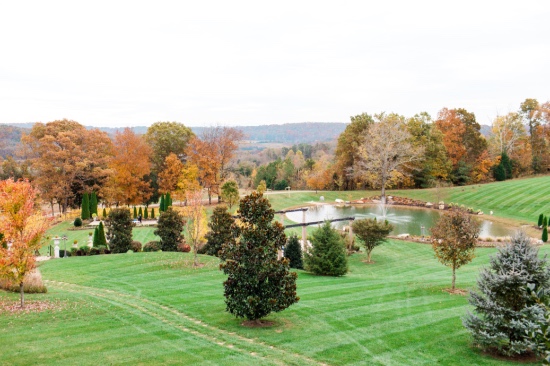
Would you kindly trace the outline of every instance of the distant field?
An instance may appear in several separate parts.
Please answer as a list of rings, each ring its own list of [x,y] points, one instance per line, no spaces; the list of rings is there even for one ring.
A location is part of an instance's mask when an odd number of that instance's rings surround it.
[[[375,264],[365,265],[363,254],[350,256],[350,274],[340,278],[314,276],[299,270],[298,287],[299,303],[282,312],[268,316],[276,325],[270,328],[252,329],[241,327],[240,322],[225,311],[222,284],[224,277],[219,270],[217,258],[201,256],[199,260],[206,265],[200,269],[190,269],[191,255],[179,253],[141,253],[59,259],[41,264],[41,270],[50,291],[44,295],[28,295],[28,301],[45,300],[57,303],[60,309],[25,315],[0,314],[0,364],[19,365],[37,364],[50,365],[144,364],[289,365],[434,365],[512,365],[516,363],[496,360],[471,347],[469,336],[460,322],[468,307],[466,297],[450,295],[442,290],[450,285],[451,271],[435,260],[430,245],[391,241],[372,252]],[[494,249],[476,249],[477,259],[457,272],[457,284],[461,289],[474,286],[479,269],[486,264]],[[0,292],[0,302],[17,300],[17,295]],[[542,253],[550,252],[549,247],[543,247]]]

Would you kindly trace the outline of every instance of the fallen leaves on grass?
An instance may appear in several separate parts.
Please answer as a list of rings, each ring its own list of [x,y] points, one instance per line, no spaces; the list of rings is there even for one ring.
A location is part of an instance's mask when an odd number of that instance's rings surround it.
[[[45,300],[41,301],[35,300],[25,301],[25,307],[21,308],[19,301],[12,302],[4,301],[0,301],[0,314],[5,312],[13,314],[30,313],[34,313],[46,311],[51,310],[60,310],[64,308],[64,303]]]

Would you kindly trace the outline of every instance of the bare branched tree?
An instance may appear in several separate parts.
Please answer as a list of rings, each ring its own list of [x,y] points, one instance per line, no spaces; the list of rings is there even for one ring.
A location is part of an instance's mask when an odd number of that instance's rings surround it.
[[[421,158],[424,148],[419,146],[414,146],[411,142],[411,136],[406,127],[405,118],[396,114],[391,114],[387,115],[383,113],[376,116],[377,122],[372,125],[366,132],[364,136],[363,143],[359,151],[361,160],[358,166],[358,173],[375,187],[381,187],[381,197],[385,198],[385,189],[392,172],[397,171],[403,174],[408,174],[403,168],[408,164]]]

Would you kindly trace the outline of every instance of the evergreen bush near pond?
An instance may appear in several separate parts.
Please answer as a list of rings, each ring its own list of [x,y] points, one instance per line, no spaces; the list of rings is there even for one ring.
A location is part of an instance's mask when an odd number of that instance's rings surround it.
[[[550,273],[546,260],[538,258],[538,249],[531,246],[529,237],[521,232],[514,235],[510,244],[498,250],[497,254],[491,258],[489,268],[482,269],[478,281],[478,290],[471,292],[469,302],[474,308],[474,313],[468,312],[462,323],[471,332],[475,344],[486,350],[495,350],[504,355],[509,356],[526,353],[533,349],[535,345],[529,335],[537,332],[544,321],[545,310],[543,306],[533,301],[527,290],[529,285],[541,290],[548,290],[550,286]]]
[[[303,269],[303,258],[301,245],[299,240],[296,235],[292,235],[288,240],[284,252],[284,256],[289,259],[290,263],[290,268]]]
[[[347,255],[344,240],[337,231],[333,229],[328,221],[318,229],[313,232],[311,241],[312,247],[304,256],[305,266],[306,270],[318,275],[341,276],[345,275],[348,270]]]

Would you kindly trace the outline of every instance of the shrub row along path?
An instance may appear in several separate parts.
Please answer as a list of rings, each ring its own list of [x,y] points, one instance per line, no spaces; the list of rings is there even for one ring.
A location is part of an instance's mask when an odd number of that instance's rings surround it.
[[[83,296],[90,297],[92,301],[99,299],[126,311],[131,311],[140,317],[146,324],[152,322],[160,322],[175,330],[197,337],[209,343],[208,347],[220,347],[249,356],[256,359],[250,362],[271,365],[326,365],[302,355],[286,351],[256,340],[214,327],[174,309],[146,298],[108,289],[102,289],[51,280],[44,281],[48,288],[53,288]],[[179,351],[184,351],[189,349],[187,342],[179,342]],[[77,360],[65,359],[70,363]]]

